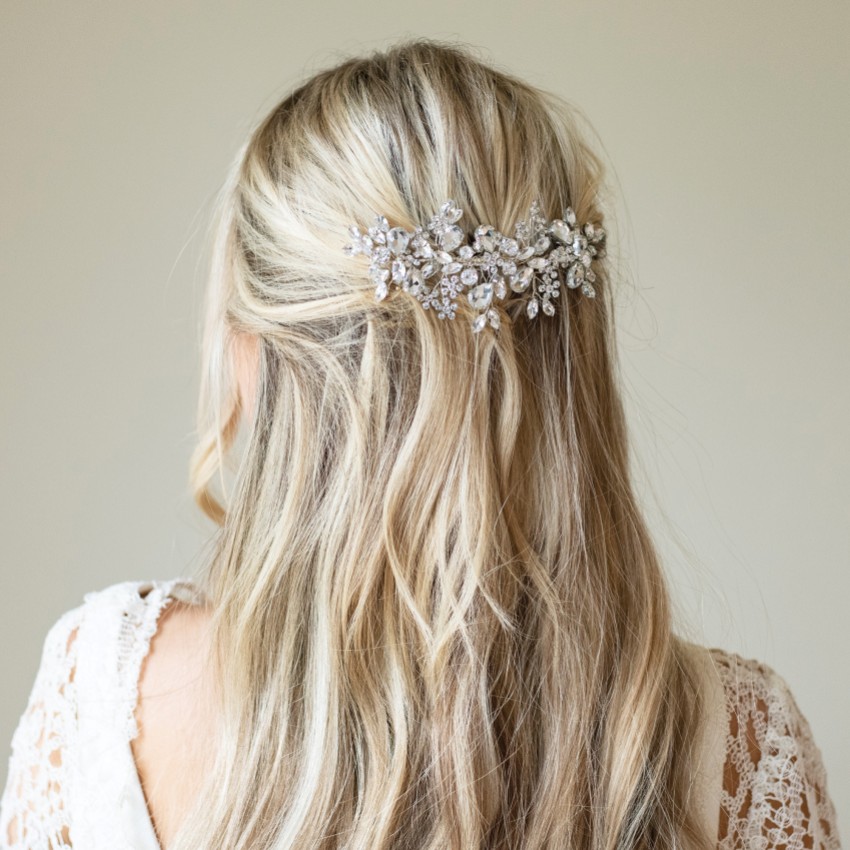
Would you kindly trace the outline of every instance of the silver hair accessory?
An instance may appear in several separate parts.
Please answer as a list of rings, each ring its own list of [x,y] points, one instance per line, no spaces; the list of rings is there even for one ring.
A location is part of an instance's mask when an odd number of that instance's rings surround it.
[[[535,200],[531,205],[527,219],[516,222],[514,237],[508,237],[486,223],[476,227],[471,245],[464,230],[455,223],[464,215],[453,200],[447,200],[425,226],[417,226],[412,232],[399,227],[391,227],[385,215],[377,215],[372,226],[363,234],[355,223],[348,227],[352,242],[344,246],[343,251],[350,256],[361,253],[370,256],[369,274],[376,286],[375,295],[378,302],[387,297],[391,285],[415,296],[425,309],[435,309],[440,319],[454,319],[460,295],[465,291],[470,304],[478,312],[472,323],[473,332],[478,333],[488,325],[498,330],[500,323],[495,301],[507,299],[509,292],[529,294],[525,310],[531,320],[541,311],[550,316],[555,314],[554,299],[559,297],[561,279],[572,289],[580,288],[585,297],[595,298],[593,258],[605,256],[606,233],[599,224],[577,225],[575,212],[567,206],[562,219],[548,220],[542,215],[539,202]]]

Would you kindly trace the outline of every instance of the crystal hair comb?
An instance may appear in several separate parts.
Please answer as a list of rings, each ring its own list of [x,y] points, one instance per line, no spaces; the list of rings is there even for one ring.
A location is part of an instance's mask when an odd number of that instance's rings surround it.
[[[390,227],[386,216],[377,215],[372,226],[363,234],[355,223],[348,228],[352,242],[344,246],[343,251],[350,256],[361,253],[370,256],[369,274],[376,286],[375,297],[379,301],[387,297],[391,284],[416,297],[425,309],[435,309],[440,319],[454,319],[460,295],[465,292],[469,302],[478,313],[472,323],[473,332],[478,333],[488,325],[498,330],[500,322],[495,303],[508,297],[509,291],[528,294],[526,313],[531,320],[541,311],[550,316],[555,314],[554,300],[559,297],[562,279],[570,289],[580,288],[585,297],[595,298],[593,259],[605,256],[606,232],[597,224],[577,225],[574,211],[567,206],[563,219],[547,220],[542,214],[539,202],[534,200],[527,218],[516,223],[514,237],[508,237],[486,223],[476,227],[471,245],[464,230],[456,224],[463,214],[453,200],[446,200],[427,224],[408,231],[400,227]]]

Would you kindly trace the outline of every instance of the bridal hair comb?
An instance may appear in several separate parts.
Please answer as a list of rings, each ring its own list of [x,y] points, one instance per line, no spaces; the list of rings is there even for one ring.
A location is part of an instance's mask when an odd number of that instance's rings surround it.
[[[567,206],[562,219],[548,220],[542,215],[539,202],[534,200],[527,218],[516,223],[514,237],[508,237],[486,223],[476,227],[472,243],[457,222],[464,215],[453,200],[446,200],[427,224],[408,231],[400,227],[391,227],[385,215],[377,215],[372,226],[363,234],[355,223],[348,228],[352,242],[344,246],[343,251],[350,256],[361,253],[370,256],[369,274],[375,285],[375,300],[387,298],[391,284],[416,297],[425,309],[435,309],[440,319],[454,319],[460,296],[465,292],[470,305],[478,312],[472,323],[473,332],[478,333],[488,325],[497,330],[501,324],[495,302],[507,299],[509,292],[527,293],[526,315],[532,320],[541,311],[553,316],[562,278],[570,289],[580,288],[585,297],[595,298],[593,259],[605,256],[606,232],[597,224],[577,225],[575,212]]]

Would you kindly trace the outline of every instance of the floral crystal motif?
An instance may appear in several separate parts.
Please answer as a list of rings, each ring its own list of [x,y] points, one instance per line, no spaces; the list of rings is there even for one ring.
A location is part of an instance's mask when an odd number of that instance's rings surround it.
[[[416,297],[425,309],[435,309],[440,319],[454,319],[459,299],[464,293],[477,314],[472,323],[473,332],[478,333],[488,325],[498,330],[500,323],[496,303],[509,297],[509,292],[527,294],[526,314],[531,320],[541,312],[553,316],[562,281],[571,289],[579,288],[586,297],[595,298],[593,259],[605,256],[606,233],[599,224],[577,225],[575,212],[567,206],[563,219],[546,220],[537,201],[532,202],[527,218],[516,223],[514,237],[508,237],[486,223],[478,226],[470,244],[467,234],[457,223],[464,215],[453,200],[446,200],[427,224],[408,231],[400,227],[391,227],[385,215],[377,215],[372,226],[363,234],[355,223],[348,228],[352,242],[344,246],[343,251],[350,256],[362,253],[370,257],[369,275],[375,284],[375,300],[384,300],[392,285]]]

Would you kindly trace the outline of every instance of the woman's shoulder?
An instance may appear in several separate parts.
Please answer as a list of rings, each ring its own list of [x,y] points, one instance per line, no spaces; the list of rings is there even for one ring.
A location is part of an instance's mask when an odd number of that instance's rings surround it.
[[[835,811],[827,789],[827,776],[822,754],[794,691],[784,676],[767,661],[715,646],[696,648],[723,696],[718,741],[723,743],[724,762],[721,795],[720,846],[755,846],[766,838],[780,842],[789,835],[802,836],[813,843],[804,845],[820,848],[838,848],[838,841]]]

